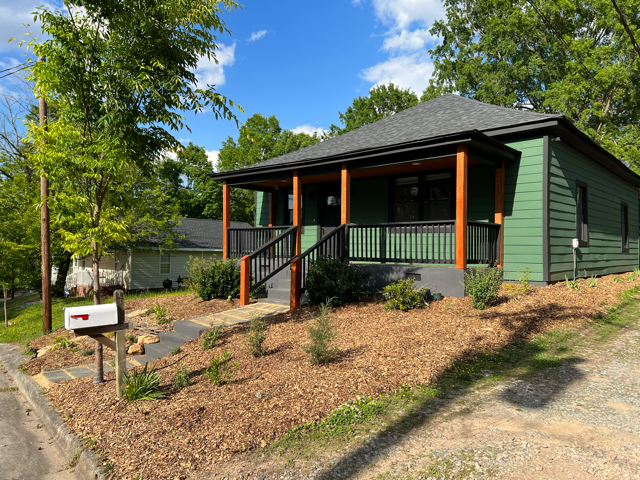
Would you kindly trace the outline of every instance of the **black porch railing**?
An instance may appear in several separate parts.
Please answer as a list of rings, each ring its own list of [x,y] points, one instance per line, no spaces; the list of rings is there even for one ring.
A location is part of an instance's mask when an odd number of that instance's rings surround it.
[[[250,279],[250,290],[254,290],[280,271],[290,264],[291,259],[295,256],[297,236],[297,226],[291,226],[289,227],[278,227],[284,230],[278,236],[269,241],[249,255],[249,270],[247,273]]]
[[[228,240],[229,250],[229,256],[235,258],[239,258],[252,253],[284,232],[289,227],[283,226],[277,226],[273,227],[241,228],[229,228],[227,231],[229,236]]]
[[[470,264],[497,264],[500,260],[500,237],[501,225],[494,223],[471,221],[467,221],[467,262]]]
[[[345,259],[347,254],[345,247],[345,230],[346,226],[343,224],[334,230],[300,255],[301,259],[301,288],[304,289],[306,284],[306,278],[310,265],[320,257],[325,257]]]

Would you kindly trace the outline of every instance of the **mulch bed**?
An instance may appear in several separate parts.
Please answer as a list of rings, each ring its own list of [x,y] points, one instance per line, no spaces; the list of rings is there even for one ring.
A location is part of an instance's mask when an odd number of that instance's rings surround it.
[[[220,347],[202,352],[199,339],[186,344],[179,355],[158,360],[155,364],[166,386],[167,398],[159,401],[127,402],[116,398],[112,373],[105,384],[94,386],[90,378],[56,384],[48,390],[50,400],[72,432],[79,437],[91,437],[109,461],[114,463],[114,472],[124,478],[184,478],[196,470],[207,469],[241,451],[259,447],[275,440],[292,427],[324,418],[335,408],[358,395],[374,396],[393,391],[403,385],[426,384],[439,375],[458,359],[489,351],[518,340],[530,338],[547,330],[578,325],[618,302],[620,293],[634,285],[640,285],[640,280],[615,283],[611,276],[599,279],[599,287],[589,288],[583,280],[579,291],[570,290],[563,284],[534,289],[527,294],[513,296],[514,287],[503,287],[504,296],[499,304],[484,311],[472,310],[469,299],[447,298],[425,309],[408,312],[385,311],[382,303],[368,301],[335,309],[333,314],[338,335],[336,342],[341,352],[338,360],[326,366],[312,366],[300,347],[308,343],[306,329],[314,309],[306,309],[269,318],[266,344],[271,353],[259,359],[251,357],[243,340],[244,325],[226,329]],[[204,371],[212,357],[221,355],[224,350],[230,351],[241,367],[236,382],[220,387],[212,386]],[[191,385],[178,392],[170,386],[176,371],[184,366],[190,371]]]

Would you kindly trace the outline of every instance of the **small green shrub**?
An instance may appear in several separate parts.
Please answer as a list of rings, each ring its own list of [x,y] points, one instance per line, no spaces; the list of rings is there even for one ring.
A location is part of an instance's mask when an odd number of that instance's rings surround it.
[[[182,369],[176,371],[172,385],[176,390],[180,390],[180,389],[189,386],[189,375],[187,369],[183,365]]]
[[[349,402],[337,408],[323,421],[319,425],[320,429],[334,430],[335,427],[359,424],[363,423],[372,418],[383,411],[386,406],[385,402],[368,397],[363,397]]]
[[[180,347],[176,347],[172,349],[171,355],[174,356],[180,353],[181,351]]]
[[[320,311],[314,322],[308,326],[307,331],[311,344],[302,348],[310,357],[311,364],[316,365],[321,365],[331,362],[338,354],[338,347],[330,347],[330,343],[337,335],[333,328],[333,323],[330,313],[332,299],[328,299],[320,305]]]
[[[423,287],[418,289],[413,286],[414,282],[413,278],[407,280],[401,279],[388,285],[383,288],[382,293],[383,297],[386,301],[385,306],[385,310],[396,309],[406,311],[413,309],[427,307],[431,298],[429,288]]]
[[[146,314],[149,315],[153,314],[158,322],[161,319],[166,315],[168,311],[167,307],[160,306],[159,302],[156,301],[156,305],[151,308],[152,309],[147,310]]]
[[[364,272],[358,267],[352,267],[346,262],[328,257],[320,257],[311,264],[306,280],[306,291],[309,296],[309,302],[313,305],[319,305],[328,298],[332,298],[333,305],[338,306],[360,300],[366,296],[365,287],[369,274]]]
[[[612,281],[615,283],[623,283],[624,281],[625,280],[621,277],[617,276],[618,277],[613,277]]]
[[[206,331],[202,334],[203,340],[201,347],[203,351],[209,350],[215,347],[218,342],[223,329],[224,325],[219,326]]]
[[[37,351],[30,346],[27,345],[26,347],[25,345],[25,349],[22,354],[26,356],[36,357],[37,355]]]
[[[210,260],[196,257],[191,259],[189,263],[189,278],[188,283],[191,289],[202,299],[207,301],[213,298],[225,299],[238,297],[240,290],[240,265],[238,261],[234,259],[230,259],[222,260],[218,259]]]
[[[94,351],[92,348],[88,348],[83,350],[80,352],[80,355],[84,357],[88,356],[93,355]]]
[[[636,268],[634,268],[633,272],[630,273],[628,277],[628,281],[635,281],[639,276],[640,278],[640,269]]]
[[[245,334],[245,342],[249,349],[250,354],[255,357],[262,357],[265,353],[263,344],[266,339],[266,322],[259,316],[250,318],[249,327]]]
[[[525,268],[523,272],[520,272],[520,267],[518,267],[518,279],[521,286],[523,292],[527,292],[534,287],[530,284],[531,273],[531,269],[528,267]]]
[[[234,380],[239,369],[239,363],[231,363],[232,357],[229,351],[224,351],[222,356],[212,358],[210,361],[210,365],[206,370],[209,378],[212,383],[219,386],[230,383]]]
[[[158,320],[157,323],[161,325],[170,323],[173,321],[173,317],[165,317]]]
[[[133,344],[137,342],[137,337],[133,334],[126,334],[125,338],[126,340],[127,341]]]
[[[590,287],[596,287],[598,286],[598,282],[594,275],[588,279],[587,284]]]
[[[569,280],[567,276],[565,274],[565,281],[567,288],[574,290],[579,290],[580,287],[577,279]]]
[[[67,337],[58,337],[54,339],[54,345],[51,350],[55,350],[61,348],[65,349],[69,349],[75,346],[75,343],[71,342]]]
[[[125,373],[125,387],[123,396],[127,401],[146,400],[162,399],[165,395],[160,386],[161,377],[156,371],[154,366],[149,371],[147,363],[139,373],[137,369],[133,369],[131,374]]]
[[[502,268],[492,267],[482,267],[468,270],[464,273],[464,286],[465,294],[471,297],[473,309],[484,309],[492,303],[498,295],[500,287],[503,282],[503,277],[504,273]]]

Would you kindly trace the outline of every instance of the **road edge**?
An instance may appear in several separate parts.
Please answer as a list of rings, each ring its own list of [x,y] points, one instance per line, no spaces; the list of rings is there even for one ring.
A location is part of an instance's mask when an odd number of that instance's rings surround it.
[[[31,357],[21,355],[21,346],[10,344],[0,344],[0,363],[4,366],[22,395],[26,398],[35,413],[43,423],[49,434],[68,459],[80,451],[78,462],[74,469],[75,477],[81,480],[102,480],[106,477],[99,471],[97,454],[85,449],[79,440],[71,434],[57,412],[51,405],[39,384],[29,376],[19,371],[18,367]]]

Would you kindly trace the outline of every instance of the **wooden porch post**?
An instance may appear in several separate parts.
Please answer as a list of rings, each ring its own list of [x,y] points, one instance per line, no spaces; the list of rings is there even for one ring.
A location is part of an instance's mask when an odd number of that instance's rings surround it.
[[[347,164],[343,162],[342,166],[341,177],[341,224],[350,224],[350,173],[347,168]]]
[[[494,222],[501,225],[500,231],[499,253],[498,267],[502,267],[504,263],[504,206],[505,184],[505,161],[502,161],[502,165],[501,168],[496,168],[495,173],[495,217]]]
[[[301,274],[302,276],[301,261],[302,261],[301,257],[295,257],[291,263],[291,276],[290,299],[290,311],[294,311],[300,309],[301,303]]]
[[[462,145],[457,147],[456,193],[456,268],[461,269],[465,269],[467,265],[467,201],[468,179],[468,151],[467,147]]]
[[[229,226],[230,228],[230,188],[224,180],[222,188],[223,198],[223,258],[225,259],[229,258],[228,231]]]
[[[302,226],[301,197],[301,182],[300,177],[297,170],[294,170],[293,175],[293,224],[297,226],[296,239],[296,247],[295,251],[296,255],[301,255],[301,230]]]
[[[268,194],[268,226],[271,227],[275,226],[275,189],[271,188],[270,192]]]
[[[241,270],[240,289],[240,304],[244,306],[245,305],[249,305],[250,301],[250,256],[246,255],[240,261]]]

